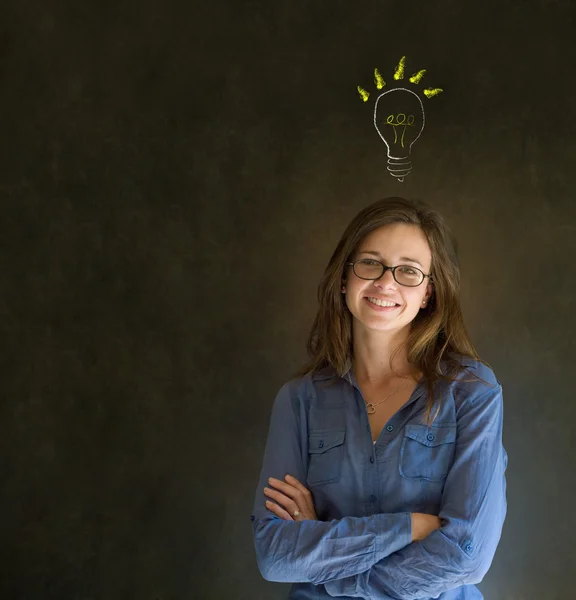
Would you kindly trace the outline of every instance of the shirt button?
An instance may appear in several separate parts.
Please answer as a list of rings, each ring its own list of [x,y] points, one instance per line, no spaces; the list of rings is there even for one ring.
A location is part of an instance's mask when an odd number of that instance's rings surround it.
[[[465,548],[467,552],[471,552],[473,548],[471,544],[466,545],[466,548]]]
[[[427,436],[427,440],[429,441],[433,441],[435,436],[433,434],[429,433]]]
[[[318,444],[318,448],[322,448],[324,445],[323,441],[320,441]]]
[[[369,498],[370,502],[376,502],[377,499],[375,495],[371,495]]]
[[[370,462],[373,463],[374,463],[375,460],[373,456],[370,457]]]
[[[389,432],[393,431],[394,427],[392,425],[388,425],[386,428]]]

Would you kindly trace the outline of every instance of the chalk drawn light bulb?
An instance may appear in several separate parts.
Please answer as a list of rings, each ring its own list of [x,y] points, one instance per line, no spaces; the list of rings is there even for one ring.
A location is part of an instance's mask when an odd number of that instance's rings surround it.
[[[412,147],[423,131],[425,123],[425,116],[423,104],[419,95],[413,91],[404,87],[395,87],[380,94],[375,101],[374,110],[374,125],[379,135],[387,146],[388,168],[388,173],[401,182],[412,170],[411,153]],[[404,79],[406,57],[402,56],[394,72],[394,80],[399,81]],[[383,89],[386,85],[384,78],[378,69],[374,69],[374,82],[378,90]],[[427,69],[421,69],[408,78],[411,84],[419,85]],[[442,88],[434,88],[430,87],[422,90],[423,95],[427,98],[433,98],[443,91]],[[358,85],[357,90],[364,103],[368,101],[370,93]]]
[[[425,122],[423,103],[417,94],[405,88],[394,88],[383,93],[375,100],[374,117],[374,126],[387,147],[388,167],[390,174],[402,182],[412,169],[410,157],[412,146],[420,136],[423,130]]]

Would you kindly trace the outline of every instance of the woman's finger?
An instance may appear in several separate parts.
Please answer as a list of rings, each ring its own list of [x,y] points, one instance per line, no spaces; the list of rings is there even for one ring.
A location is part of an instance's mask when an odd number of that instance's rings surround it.
[[[270,478],[268,484],[279,490],[285,495],[295,499],[301,496],[301,491],[294,486],[290,484],[274,478]]]
[[[290,475],[285,476],[286,481],[300,492],[302,500],[303,500],[308,508],[313,512],[315,512],[312,496],[311,492],[301,483],[294,477]]]
[[[286,475],[285,478],[288,484],[289,484],[296,488],[301,492],[306,495],[311,495],[308,489],[294,477],[290,475]]]
[[[275,514],[285,520],[289,520],[293,521],[294,520],[290,514],[285,510],[278,505],[270,501],[266,501],[266,507]]]
[[[272,499],[277,503],[288,510],[292,514],[296,510],[300,510],[299,506],[294,500],[280,492],[269,488],[265,488],[264,492],[268,497]]]
[[[295,487],[300,493],[303,501],[306,505],[312,514],[316,514],[316,510],[314,507],[314,502],[311,494],[309,489],[300,483],[296,478],[291,475],[286,475],[286,481]]]
[[[286,509],[292,517],[296,509],[300,513],[297,517],[302,517],[302,520],[311,519],[318,520],[316,514],[312,496],[309,490],[296,479],[291,476],[287,475],[286,479],[289,484],[274,478],[269,478],[269,484],[277,489],[265,488],[265,494],[286,508]],[[293,520],[301,520],[297,518]]]
[[[290,483],[286,483],[280,480],[270,478],[268,483],[278,489],[286,496],[293,499],[299,508],[303,510],[306,508],[313,508],[313,504],[311,495],[306,488],[295,479],[294,482],[298,484],[299,487]]]

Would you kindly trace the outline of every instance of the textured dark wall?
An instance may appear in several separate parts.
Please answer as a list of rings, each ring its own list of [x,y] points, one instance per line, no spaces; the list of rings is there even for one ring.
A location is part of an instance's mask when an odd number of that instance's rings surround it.
[[[504,387],[509,513],[494,565],[481,586],[488,600],[566,600],[576,583],[574,429],[576,406],[573,393],[576,224],[574,169],[576,156],[574,7],[569,1],[374,2],[280,0],[243,2],[121,1],[47,2],[20,0],[3,5],[0,26],[0,261],[1,383],[2,547],[0,597],[12,600],[199,600],[284,598],[288,586],[262,581],[255,563],[249,518],[274,394],[304,358],[304,343],[316,309],[316,285],[346,223],[366,204],[388,194],[422,198],[442,210],[460,240],[463,306],[468,326],[482,356],[491,363]],[[427,68],[426,83],[446,90],[426,103],[428,123],[414,150],[414,170],[402,185],[385,173],[386,152],[371,123],[371,101],[363,105],[355,90],[358,84],[373,92],[372,71],[377,66],[388,79],[401,55],[407,55],[407,72]]]

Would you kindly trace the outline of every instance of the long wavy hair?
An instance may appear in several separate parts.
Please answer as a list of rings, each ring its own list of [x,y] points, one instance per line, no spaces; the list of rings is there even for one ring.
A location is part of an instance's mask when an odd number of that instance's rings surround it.
[[[464,368],[458,359],[458,355],[473,358],[485,364],[478,355],[465,328],[459,299],[460,277],[456,240],[441,214],[423,202],[391,197],[379,200],[361,210],[348,225],[330,259],[318,288],[318,310],[307,341],[308,361],[293,377],[299,377],[332,367],[340,377],[344,375],[351,361],[353,352],[352,335],[352,317],[341,290],[342,283],[346,280],[346,265],[365,237],[377,228],[398,223],[418,226],[426,236],[432,255],[431,269],[433,292],[425,308],[421,309],[413,320],[406,342],[397,348],[390,358],[390,369],[395,355],[405,345],[409,363],[425,378],[428,397],[425,413],[426,422],[431,425],[440,410],[431,418],[434,401],[434,385],[439,380],[454,381]],[[473,374],[474,379],[483,379]]]

